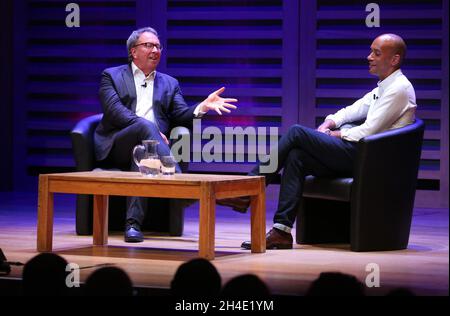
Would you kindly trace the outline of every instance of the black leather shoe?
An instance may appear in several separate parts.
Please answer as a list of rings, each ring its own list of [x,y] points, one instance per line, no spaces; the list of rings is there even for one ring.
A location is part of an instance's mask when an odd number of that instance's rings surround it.
[[[136,224],[138,223],[135,223],[131,224],[127,224],[124,238],[126,243],[127,242],[132,243],[143,242],[144,238],[144,236],[142,232],[141,233],[140,225]]]
[[[236,198],[232,198],[217,200],[217,204],[230,207],[235,211],[242,213],[246,213],[250,205],[250,198],[248,197],[238,197]]]
[[[266,235],[266,249],[292,249],[293,247],[293,240],[292,235],[276,228],[272,228]],[[246,241],[241,244],[242,248],[250,250],[251,248],[251,243],[250,241]]]

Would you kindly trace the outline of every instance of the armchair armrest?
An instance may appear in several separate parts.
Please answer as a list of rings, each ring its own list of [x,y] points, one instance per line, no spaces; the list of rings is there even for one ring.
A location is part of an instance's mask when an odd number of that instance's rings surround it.
[[[71,136],[72,144],[76,166],[76,171],[89,171],[93,169],[95,160],[94,153],[93,135],[96,128],[98,124],[102,117],[102,114],[98,114],[91,116],[87,117],[78,122],[71,132]]]

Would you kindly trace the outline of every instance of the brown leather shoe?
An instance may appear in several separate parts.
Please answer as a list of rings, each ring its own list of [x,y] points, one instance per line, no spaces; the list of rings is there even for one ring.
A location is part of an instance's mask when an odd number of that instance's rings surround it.
[[[272,228],[266,235],[266,249],[292,249],[293,245],[293,240],[292,235],[276,228]],[[246,241],[241,244],[242,248],[250,250],[251,248],[251,243],[250,241]]]
[[[217,204],[230,207],[235,211],[242,213],[246,213],[250,205],[250,198],[248,197],[239,197],[235,198],[229,198],[225,199],[217,200]]]

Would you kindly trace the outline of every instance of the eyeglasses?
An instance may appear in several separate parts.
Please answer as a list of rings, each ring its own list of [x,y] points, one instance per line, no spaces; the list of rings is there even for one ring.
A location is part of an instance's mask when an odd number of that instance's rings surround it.
[[[144,42],[146,43],[142,43],[134,45],[133,47],[141,46],[141,45],[148,49],[153,50],[156,46],[156,48],[158,51],[162,51],[163,49],[162,45],[160,44],[153,43],[149,42]]]

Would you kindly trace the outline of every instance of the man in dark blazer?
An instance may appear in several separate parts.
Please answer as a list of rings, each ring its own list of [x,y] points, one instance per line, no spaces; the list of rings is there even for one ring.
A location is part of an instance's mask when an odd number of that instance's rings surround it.
[[[236,107],[228,102],[238,102],[234,99],[219,97],[225,88],[220,89],[212,93],[198,105],[188,106],[184,100],[177,80],[171,76],[155,71],[161,57],[162,48],[156,31],[152,28],[148,27],[133,31],[127,42],[129,64],[106,69],[102,75],[99,93],[104,115],[95,132],[94,138],[96,159],[106,167],[112,167],[124,170],[139,170],[132,160],[132,148],[145,139],[153,139],[159,142],[157,149],[159,156],[171,155],[167,136],[172,127],[179,126],[191,127],[194,117],[200,117],[210,110],[215,110],[218,114],[227,113]],[[127,215],[125,235],[125,242],[143,242],[143,235],[140,228],[145,217],[144,198],[130,197],[127,200]],[[180,172],[179,165],[176,171]]]

